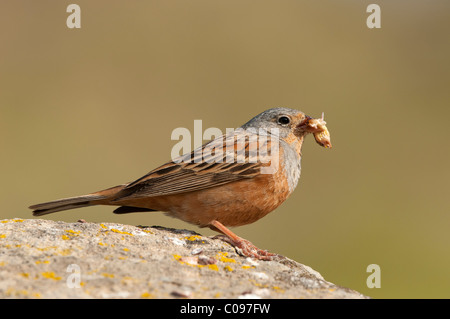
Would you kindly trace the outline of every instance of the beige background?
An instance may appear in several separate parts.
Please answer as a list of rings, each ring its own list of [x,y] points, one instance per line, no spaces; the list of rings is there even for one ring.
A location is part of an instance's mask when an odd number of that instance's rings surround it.
[[[382,10],[382,29],[370,30],[366,25],[368,1],[77,1],[82,11],[82,29],[72,31],[66,27],[68,1],[1,1],[0,6],[0,114],[1,218],[32,218],[27,206],[40,202],[94,191],[138,178],[170,158],[172,130],[177,127],[193,128],[194,119],[202,119],[204,127],[235,128],[267,108],[278,106],[297,108],[314,117],[325,112],[334,147],[331,151],[321,148],[309,136],[303,148],[302,177],[296,191],[284,205],[255,224],[234,229],[241,236],[268,250],[288,256],[317,270],[328,280],[378,298],[450,298],[450,275],[449,143],[450,67],[450,1],[377,1]],[[116,216],[109,207],[94,207],[50,215],[44,218],[68,221],[85,220],[187,228],[209,235],[213,233],[155,213]],[[368,289],[366,267],[373,263],[381,266],[381,289]]]

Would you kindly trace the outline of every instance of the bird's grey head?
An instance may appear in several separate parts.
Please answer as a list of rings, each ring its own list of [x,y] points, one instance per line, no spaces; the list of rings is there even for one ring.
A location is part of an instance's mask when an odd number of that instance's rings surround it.
[[[274,128],[278,129],[280,139],[281,138],[286,138],[293,130],[296,127],[302,122],[304,121],[306,117],[304,113],[300,111],[288,108],[279,107],[275,108],[269,109],[259,114],[243,125],[242,128],[245,129],[253,128],[259,130],[260,128],[265,129],[270,132],[271,129]]]

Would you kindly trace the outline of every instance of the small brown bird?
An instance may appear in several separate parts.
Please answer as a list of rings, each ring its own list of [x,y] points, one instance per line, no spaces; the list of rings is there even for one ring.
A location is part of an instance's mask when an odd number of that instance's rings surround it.
[[[121,206],[113,212],[118,214],[153,211],[163,211],[168,215],[202,227],[208,227],[225,235],[223,239],[236,247],[243,255],[269,261],[275,254],[259,249],[248,241],[237,236],[227,228],[252,223],[268,214],[285,201],[295,188],[300,176],[301,147],[306,134],[312,133],[319,144],[324,147],[331,148],[330,136],[323,119],[314,119],[297,110],[285,108],[272,108],[258,115],[236,130],[213,140],[190,153],[177,158],[153,170],[144,176],[132,182],[85,195],[58,200],[31,206],[34,217],[65,210],[96,205]]]

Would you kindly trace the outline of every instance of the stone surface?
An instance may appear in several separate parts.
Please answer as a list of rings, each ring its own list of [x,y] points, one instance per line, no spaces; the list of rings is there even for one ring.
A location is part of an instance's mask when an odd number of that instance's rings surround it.
[[[218,239],[203,236],[187,230],[180,230],[157,227],[142,227],[108,223],[102,224],[80,222],[69,223],[35,219],[31,220],[9,219],[0,221],[0,298],[367,298],[358,292],[332,284],[311,268],[286,258],[280,258],[275,261],[258,261],[240,256],[231,246]]]

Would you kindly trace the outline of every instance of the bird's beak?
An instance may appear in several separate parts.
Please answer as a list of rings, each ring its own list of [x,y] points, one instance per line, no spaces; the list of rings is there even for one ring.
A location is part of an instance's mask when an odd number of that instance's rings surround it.
[[[309,116],[305,115],[304,119],[298,124],[296,129],[299,130],[305,131],[306,133],[308,125],[309,122],[312,118]]]
[[[318,131],[317,125],[313,125],[315,119],[312,118],[312,117],[305,115],[305,118],[297,125],[296,130],[297,131],[303,133],[314,133]]]

